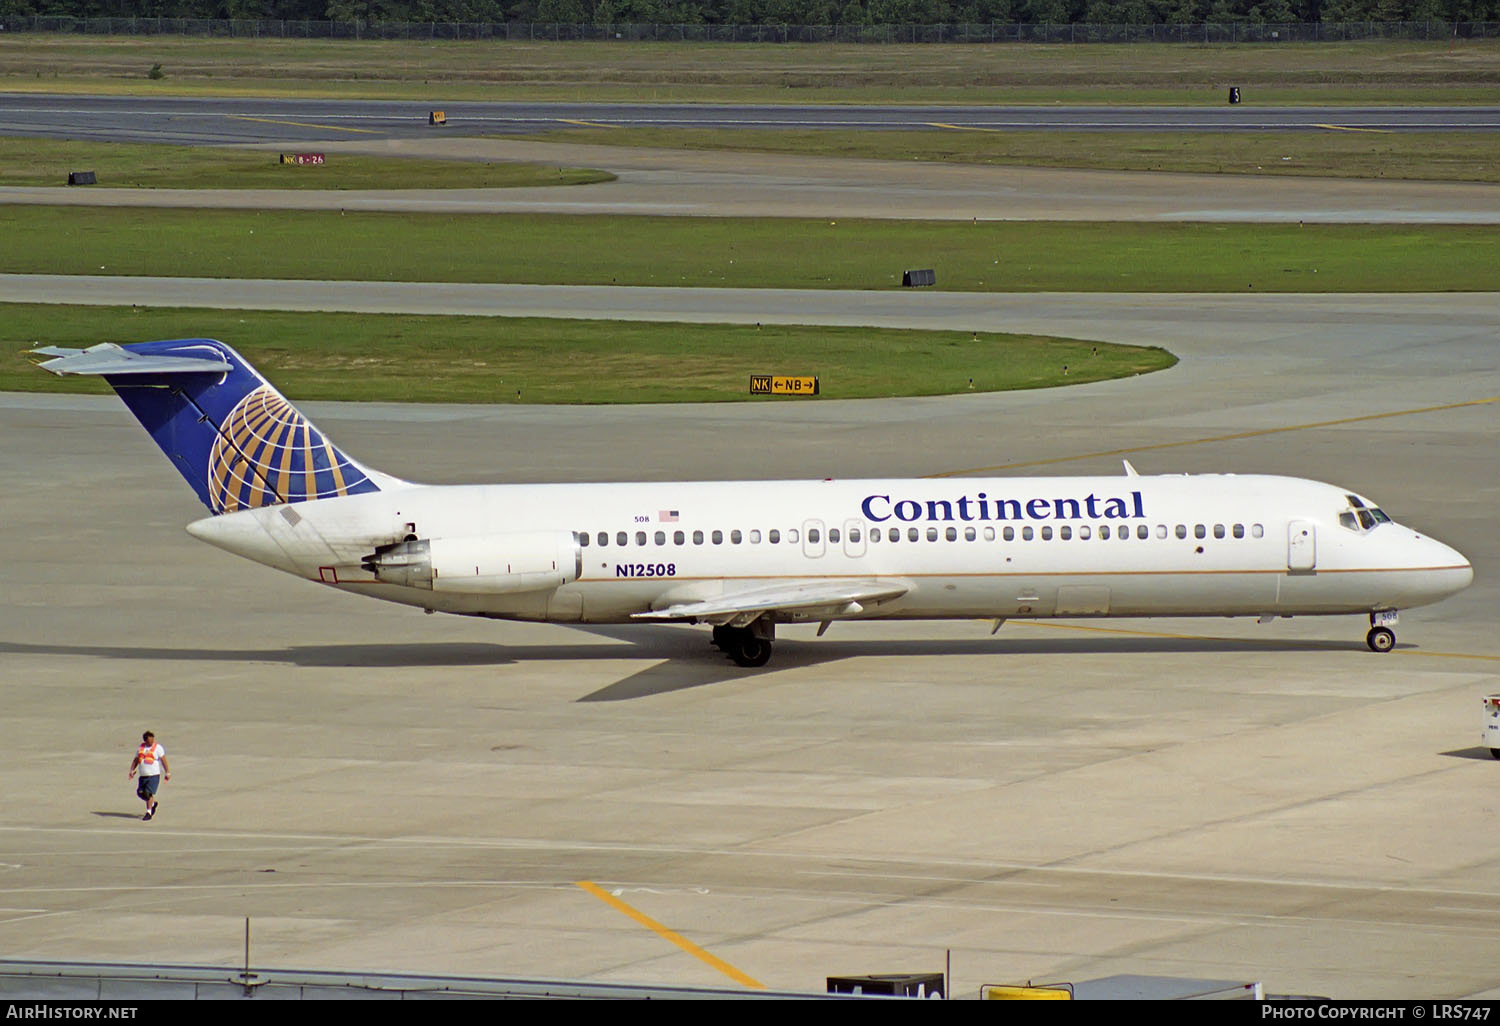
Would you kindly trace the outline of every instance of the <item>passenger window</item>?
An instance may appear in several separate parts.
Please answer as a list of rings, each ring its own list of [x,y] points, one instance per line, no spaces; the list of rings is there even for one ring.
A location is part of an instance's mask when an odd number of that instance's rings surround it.
[[[1078,535],[1081,540],[1088,540],[1091,535],[1091,530],[1089,526],[1084,525],[1079,527]]]
[[[928,542],[934,542],[938,540],[938,530],[934,527],[929,527],[926,531],[926,537]]]
[[[888,538],[890,541],[895,542],[900,541],[901,536],[899,528],[893,527],[889,529]]]
[[[1175,534],[1178,539],[1185,539],[1187,536],[1187,529],[1185,525],[1177,524],[1175,530]]]
[[[965,527],[964,534],[965,540],[971,542],[975,541],[977,536],[975,528],[971,527]]]
[[[1160,539],[1166,539],[1168,536],[1168,530],[1166,525],[1157,525],[1156,530],[1156,537]],[[1144,524],[1142,528],[1138,529],[1138,536],[1144,539],[1147,535],[1144,532]]]
[[[1223,539],[1225,536],[1225,527],[1221,524],[1214,524],[1214,537],[1217,539]]]
[[[698,545],[702,545],[705,539],[703,531],[699,530],[695,530],[692,536],[693,544]]]
[[[757,529],[752,529],[749,533],[749,540],[750,544],[759,544],[761,541],[761,532]]]
[[[1109,525],[1100,525],[1099,530],[1099,538],[1102,540],[1109,540],[1111,533],[1111,529]]]
[[[771,529],[768,533],[768,543],[773,544],[780,544],[780,533],[778,529]]]
[[[712,544],[719,545],[723,543],[723,532],[720,530],[713,530],[711,536]]]
[[[1204,539],[1207,535],[1206,527],[1202,524],[1196,524],[1194,530],[1194,535],[1196,539]]]
[[[1052,528],[1050,526],[1043,526],[1040,531],[1041,539],[1049,541],[1052,539],[1053,533]]]
[[[575,532],[575,537],[578,541],[581,547],[588,547],[590,543],[590,539],[587,532]]]
[[[1066,525],[1059,528],[1059,538],[1062,540],[1071,540],[1072,534],[1071,527]]]
[[[984,540],[988,542],[994,542],[996,537],[994,528],[988,526],[983,529]]]
[[[1030,525],[1022,527],[1021,536],[1023,540],[1028,541],[1033,540],[1033,530]]]
[[[741,530],[735,529],[730,532],[730,543],[737,545],[742,543],[742,535]]]
[[[1137,537],[1143,540],[1148,539],[1150,533],[1147,525],[1142,524],[1137,526]],[[1158,537],[1162,538],[1166,538],[1166,529],[1165,525],[1158,525],[1157,530]]]
[[[870,529],[869,534],[869,540],[872,542],[879,542],[882,537],[882,532],[878,527]]]
[[[808,531],[808,542],[811,544],[817,544],[820,540],[820,531],[816,528],[810,528]]]
[[[666,535],[664,531],[656,531],[654,534],[654,541],[657,546],[664,546],[666,543]]]
[[[686,537],[683,531],[678,530],[674,532],[673,539],[674,545],[681,546],[685,544]]]
[[[957,532],[955,527],[948,527],[945,531],[945,537],[947,541],[952,542],[957,540]]]
[[[788,543],[795,544],[799,542],[799,531],[796,529],[789,529],[787,533],[787,539]]]
[[[616,544],[623,547],[628,544],[628,533],[621,531],[616,533]]]
[[[638,531],[635,535],[635,542],[637,546],[645,546],[647,543],[647,534],[643,531]]]
[[[1235,523],[1232,529],[1233,537],[1237,539],[1242,539],[1245,535],[1243,524]]]
[[[1251,534],[1252,538],[1259,538],[1263,537],[1263,526],[1259,524],[1253,524],[1251,527]]]
[[[858,528],[851,528],[849,532],[849,540],[853,543],[860,543],[862,536],[862,531]]]
[[[600,531],[597,535],[596,540],[599,547],[607,547],[609,537],[607,532]]]
[[[1015,533],[1014,528],[1010,526],[1003,527],[1003,539],[1008,542],[1015,540]]]
[[[836,544],[840,542],[840,530],[836,528],[830,528],[828,532],[829,544]]]

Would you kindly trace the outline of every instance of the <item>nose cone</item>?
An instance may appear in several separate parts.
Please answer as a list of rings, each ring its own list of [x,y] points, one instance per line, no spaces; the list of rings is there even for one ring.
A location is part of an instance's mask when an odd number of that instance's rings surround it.
[[[1425,565],[1431,572],[1431,582],[1436,599],[1457,593],[1470,586],[1475,578],[1471,562],[1454,548],[1430,538],[1422,538]]]

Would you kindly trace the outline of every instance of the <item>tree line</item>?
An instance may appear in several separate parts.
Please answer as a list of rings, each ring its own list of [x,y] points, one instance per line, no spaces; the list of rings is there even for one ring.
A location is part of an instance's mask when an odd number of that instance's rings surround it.
[[[1182,25],[1208,23],[1479,22],[1500,21],[1500,0],[0,0],[0,19],[21,17],[134,18],[436,23],[499,23],[753,25],[828,25],[1075,24]]]

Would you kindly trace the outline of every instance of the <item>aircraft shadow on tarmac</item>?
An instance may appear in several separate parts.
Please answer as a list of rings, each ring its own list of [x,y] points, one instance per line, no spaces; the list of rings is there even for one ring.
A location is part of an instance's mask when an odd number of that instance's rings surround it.
[[[1479,760],[1487,762],[1495,761],[1490,749],[1483,747],[1468,748],[1446,751],[1438,753],[1442,756],[1459,759]]]
[[[742,682],[760,676],[860,657],[923,658],[965,656],[1046,656],[1235,653],[1364,653],[1364,644],[1353,640],[1242,639],[1172,636],[1060,636],[1052,638],[985,637],[965,640],[801,639],[780,638],[771,665],[753,669],[735,667],[711,645],[706,632],[664,626],[576,627],[605,639],[607,643],[524,645],[476,643],[298,645],[249,649],[82,645],[0,642],[0,655],[56,655],[128,660],[283,663],[308,668],[391,668],[498,667],[529,662],[655,660],[654,664],[577,699],[581,702],[630,700],[722,683]]]

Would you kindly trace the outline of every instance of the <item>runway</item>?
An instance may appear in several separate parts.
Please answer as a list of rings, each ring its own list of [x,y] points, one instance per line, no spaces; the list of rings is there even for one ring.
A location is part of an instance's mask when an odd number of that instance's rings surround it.
[[[717,129],[911,130],[1184,131],[1500,131],[1500,106],[1373,106],[1365,107],[1275,106],[983,105],[624,103],[443,100],[440,87],[429,102],[402,101],[225,97],[184,98],[0,93],[0,131],[5,134],[203,145],[308,140],[343,133],[390,139],[430,136],[429,114],[437,108],[447,116],[441,132],[452,135],[522,134],[575,126]]]
[[[307,414],[361,461],[403,477],[431,482],[1119,473],[1126,457],[1143,473],[1283,473],[1335,482],[1368,495],[1399,521],[1454,545],[1475,564],[1476,584],[1443,604],[1402,612],[1396,652],[1369,653],[1360,618],[1014,623],[856,624],[784,629],[769,668],[740,671],[709,648],[705,631],[669,626],[584,630],[436,617],[331,593],[195,543],[181,528],[205,512],[122,405],[112,398],[0,394],[0,517],[9,539],[0,573],[0,696],[16,748],[0,798],[0,942],[10,958],[157,961],[239,966],[249,916],[255,966],[518,976],[821,992],[827,975],[941,970],[951,954],[954,996],[973,997],[983,983],[1085,980],[1130,973],[1263,981],[1268,993],[1358,998],[1500,997],[1500,857],[1495,760],[1480,745],[1480,697],[1500,690],[1497,428],[1500,424],[1500,296],[992,296],[528,290],[485,288],[439,296],[503,314],[571,306],[580,313],[739,319],[761,307],[813,323],[909,323],[914,318],[1169,346],[1182,362],[1159,375],[1059,389],[927,399],[599,408],[306,404]],[[136,738],[151,728],[174,769],[157,820],[143,824],[126,773]],[[21,281],[0,284],[69,300],[119,287],[147,303],[191,295],[204,284],[137,280]],[[300,283],[310,304],[432,302],[423,287]],[[295,289],[276,282],[234,287],[245,304],[293,299]]]

